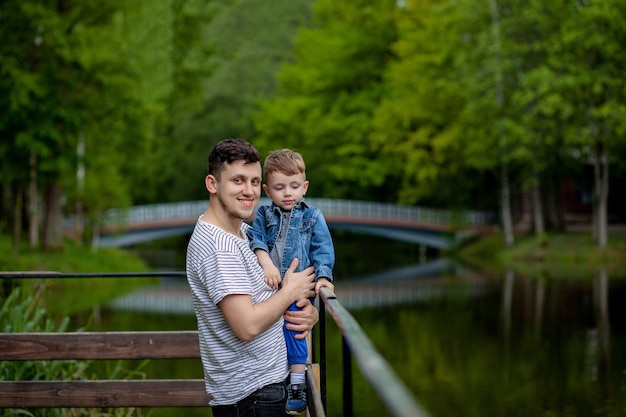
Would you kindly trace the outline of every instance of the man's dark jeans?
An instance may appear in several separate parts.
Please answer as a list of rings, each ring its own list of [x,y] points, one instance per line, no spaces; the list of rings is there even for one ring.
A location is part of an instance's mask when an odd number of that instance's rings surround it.
[[[286,382],[268,385],[254,392],[247,397],[232,405],[220,406],[216,406],[212,407],[212,412],[214,417],[281,417],[286,416],[285,408],[287,397],[287,389]]]

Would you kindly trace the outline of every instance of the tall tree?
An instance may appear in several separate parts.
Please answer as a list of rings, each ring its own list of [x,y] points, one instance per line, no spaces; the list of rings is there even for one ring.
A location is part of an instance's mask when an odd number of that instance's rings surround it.
[[[569,2],[570,15],[562,27],[559,60],[554,65],[562,72],[567,90],[563,92],[574,110],[567,129],[567,140],[579,149],[581,155],[588,155],[594,167],[593,234],[600,248],[606,247],[608,239],[607,225],[608,221],[607,211],[609,175],[613,149],[619,147],[626,129],[626,81],[623,75],[623,69],[626,65],[626,56],[622,53],[626,40],[626,28],[623,23],[626,17],[626,4],[620,0],[592,1],[587,2],[573,1]]]
[[[501,25],[503,29],[502,34],[510,54],[510,58],[514,63],[513,70],[515,82],[510,92],[511,98],[509,103],[510,113],[513,117],[509,118],[508,127],[514,134],[520,145],[517,150],[517,159],[524,166],[521,170],[523,177],[522,186],[531,190],[532,216],[536,235],[542,236],[546,229],[544,218],[546,210],[543,204],[548,189],[543,180],[552,177],[551,172],[558,172],[563,164],[553,165],[554,155],[564,154],[563,132],[560,127],[571,110],[566,101],[553,87],[559,83],[558,73],[551,65],[550,58],[552,51],[551,45],[558,41],[556,38],[563,20],[566,16],[566,5],[561,1],[550,2],[530,1],[500,1],[507,11]]]
[[[501,9],[498,0],[490,0],[489,4],[491,19],[492,44],[494,48],[488,48],[493,50],[493,63],[492,65],[495,83],[494,87],[495,91],[494,98],[494,109],[497,119],[495,122],[496,127],[495,131],[497,140],[499,156],[500,202],[500,210],[506,246],[511,246],[514,242],[513,224],[511,210],[511,203],[509,173],[509,164],[507,152],[506,137],[502,123],[503,123],[504,113],[503,109],[504,103],[504,84],[503,53],[501,23]]]
[[[301,30],[296,40],[295,61],[284,66],[279,75],[279,97],[262,103],[260,112],[255,118],[255,125],[259,133],[256,143],[263,152],[280,147],[292,147],[302,152],[307,162],[307,171],[315,181],[310,189],[310,194],[331,197],[372,198],[393,200],[394,196],[372,186],[380,186],[385,177],[380,174],[379,150],[369,140],[373,113],[382,96],[382,78],[387,64],[393,56],[389,46],[395,38],[394,14],[396,9],[396,1],[386,0],[373,3],[365,0],[343,1],[319,0],[315,6],[312,26]]]
[[[201,132],[206,130],[206,126],[195,126],[196,121],[202,114],[206,97],[207,82],[216,66],[212,63],[214,51],[211,45],[211,40],[206,33],[217,13],[215,1],[195,0],[173,0],[170,5],[171,23],[171,42],[164,51],[169,57],[163,61],[171,66],[170,93],[161,100],[167,112],[157,125],[158,136],[153,148],[143,157],[142,182],[149,185],[133,192],[133,201],[138,204],[194,199],[194,194],[188,191],[192,189],[201,190],[197,182],[189,181],[189,178],[201,178],[205,168],[203,163],[195,164],[191,161],[201,161],[197,155],[206,153],[207,143],[199,143],[197,133],[189,127],[197,128]]]
[[[91,211],[124,204],[130,200],[131,179],[137,172],[137,156],[149,149],[154,133],[153,127],[159,113],[158,99],[167,89],[167,65],[159,62],[160,52],[168,38],[166,13],[167,0],[153,3],[150,7],[140,2],[131,3],[115,0],[103,0],[90,3],[21,1],[2,2],[1,9],[3,38],[11,40],[1,46],[3,59],[0,71],[8,77],[2,87],[8,98],[2,102],[5,111],[0,128],[8,143],[2,159],[3,172],[11,172],[12,188],[17,199],[28,189],[31,245],[35,247],[39,223],[45,226],[43,247],[56,248],[62,245],[62,219],[64,199],[86,201],[84,208]],[[83,167],[85,173],[77,176],[77,166]],[[15,155],[15,159],[9,160],[6,155]],[[10,200],[3,197],[3,205]],[[149,64],[148,58],[156,60]]]
[[[481,134],[493,114],[495,90],[491,76],[485,73],[494,66],[486,65],[485,58],[477,53],[480,32],[491,27],[487,4],[478,5],[474,2],[454,1],[409,1],[397,14],[399,35],[394,47],[398,59],[388,68],[386,94],[376,114],[374,140],[382,145],[383,153],[394,163],[387,168],[387,174],[395,177],[399,186],[399,201],[404,203],[456,207],[480,204],[481,196],[486,196],[487,204],[491,208],[491,190],[484,189],[489,183],[482,180],[481,172],[493,168],[493,144],[487,145]],[[474,125],[468,122],[468,109],[475,109],[476,115]],[[492,84],[480,86],[481,94],[476,96],[478,82],[489,79]],[[485,146],[480,151],[476,145],[479,141]]]
[[[210,13],[210,21],[204,21],[201,40],[205,49],[189,55],[185,59],[199,61],[203,54],[210,54],[207,69],[211,72],[201,79],[201,84],[191,90],[200,94],[200,108],[190,112],[185,112],[185,117],[177,121],[171,133],[171,138],[176,141],[176,149],[171,150],[171,164],[176,167],[177,173],[171,179],[168,195],[163,197],[169,200],[205,198],[206,193],[197,181],[189,181],[189,177],[201,179],[206,173],[206,158],[198,156],[206,155],[212,143],[227,137],[239,137],[254,140],[256,136],[251,115],[258,110],[258,102],[276,96],[276,74],[281,64],[292,57],[293,40],[298,28],[310,22],[312,0],[277,0],[270,2],[251,0],[214,0],[206,11]],[[179,89],[189,93],[187,86]]]

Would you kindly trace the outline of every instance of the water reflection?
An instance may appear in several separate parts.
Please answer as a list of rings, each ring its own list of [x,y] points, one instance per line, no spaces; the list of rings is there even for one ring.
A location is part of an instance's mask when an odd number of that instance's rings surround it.
[[[336,293],[343,306],[351,310],[389,305],[395,305],[427,300],[445,296],[449,282],[447,278],[453,276],[458,280],[460,276],[467,279],[465,290],[478,295],[484,292],[485,280],[463,268],[460,264],[447,259],[440,258],[429,262],[405,266],[378,273],[348,278],[337,285]],[[145,288],[117,299],[110,304],[112,308],[121,310],[183,314],[193,314],[193,307],[189,290],[185,279],[165,278],[157,286]]]
[[[548,280],[518,278],[519,288],[516,301],[519,305],[522,325],[532,321],[535,335],[539,342],[546,339],[550,341],[555,327],[566,326],[579,327],[584,336],[586,362],[589,378],[594,381],[606,374],[610,367],[611,336],[609,306],[609,280],[606,270],[601,269],[596,277],[588,281],[566,282],[552,282],[552,286],[547,288]],[[514,311],[513,305],[515,282],[515,272],[507,270],[503,279],[502,292],[502,312],[503,334],[505,346],[509,346],[511,336]],[[545,309],[550,309],[549,313],[563,317],[546,317]],[[546,292],[550,297],[550,305],[546,306]],[[622,286],[618,281],[615,286]],[[547,320],[552,321],[544,325]]]
[[[588,280],[567,281],[547,279],[528,279],[508,271],[498,280],[483,279],[480,295],[473,291],[458,291],[458,286],[470,286],[477,279],[451,279],[445,296],[416,304],[374,309],[371,313],[356,313],[379,349],[393,363],[396,370],[411,386],[416,395],[435,416],[495,415],[518,416],[558,415],[587,416],[591,415],[624,416],[626,384],[624,376],[626,368],[624,314],[624,280],[610,280],[604,270]],[[398,353],[398,346],[406,347],[408,352]]]
[[[432,263],[411,265],[381,273],[359,276],[337,282],[338,299],[349,308],[377,348],[420,401],[435,417],[476,416],[624,416],[626,408],[626,323],[624,311],[626,304],[626,281],[611,277],[603,270],[587,280],[530,279],[510,271],[495,277],[466,269],[448,260],[438,260]],[[192,319],[193,311],[186,281],[169,279],[159,285],[119,299],[111,305],[116,311],[131,310],[136,329],[141,330],[143,320],[151,327],[164,315],[182,314]],[[333,410],[341,410],[341,345],[338,331],[329,326],[328,399],[330,416],[341,415]],[[355,375],[355,414],[362,417],[387,415],[368,386]],[[189,329],[189,320],[180,320],[186,323],[184,330]],[[121,328],[112,321],[110,329]]]

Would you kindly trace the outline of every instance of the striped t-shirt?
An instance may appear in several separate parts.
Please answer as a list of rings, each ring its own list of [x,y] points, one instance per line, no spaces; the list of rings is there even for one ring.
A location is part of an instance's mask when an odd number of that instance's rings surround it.
[[[275,291],[264,283],[263,272],[247,241],[199,219],[187,247],[186,269],[198,325],[201,358],[203,365],[206,390],[211,397],[210,406],[234,404],[265,385],[283,381],[288,373],[287,354],[282,329],[282,318],[261,334],[249,342],[242,341],[233,333],[217,304],[226,296],[234,294],[250,294],[254,305],[269,298]],[[243,236],[248,225],[243,222],[242,227]]]

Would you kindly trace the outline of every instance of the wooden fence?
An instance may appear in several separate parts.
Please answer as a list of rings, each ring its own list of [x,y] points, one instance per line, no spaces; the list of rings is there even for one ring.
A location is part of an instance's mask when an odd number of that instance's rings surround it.
[[[0,381],[0,408],[93,408],[126,407],[207,407],[209,400],[202,379],[143,379],[139,380],[64,380],[42,381]],[[88,360],[153,359],[200,359],[197,331],[165,331],[161,332],[78,332],[56,333],[0,333],[0,361]],[[319,398],[318,386],[313,372],[309,372],[310,398]],[[309,405],[313,415],[324,415],[320,403],[314,400]],[[316,403],[318,410],[314,411]]]
[[[202,379],[143,379],[139,380],[0,381],[0,407],[17,408],[46,408],[137,407],[207,407],[209,400]],[[0,333],[0,360],[39,361],[49,360],[140,359],[166,359],[199,358],[199,349],[197,331],[171,331],[167,332],[94,332],[52,333]]]

